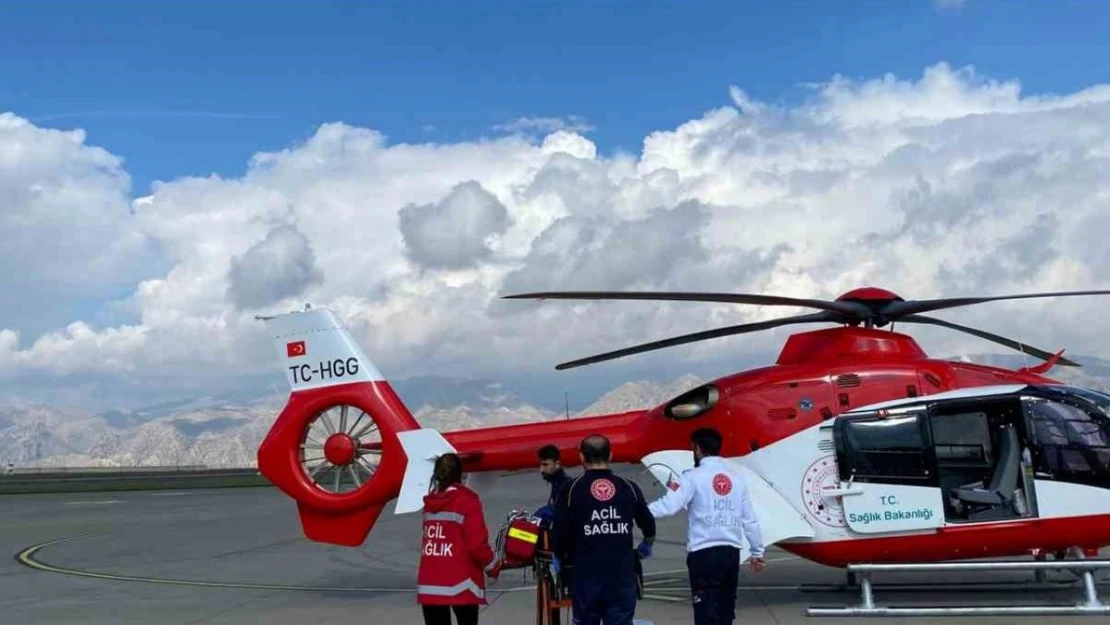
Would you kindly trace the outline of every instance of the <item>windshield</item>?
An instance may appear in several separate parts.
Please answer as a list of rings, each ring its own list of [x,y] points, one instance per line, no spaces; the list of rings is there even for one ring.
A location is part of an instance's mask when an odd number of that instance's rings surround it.
[[[1085,388],[1055,385],[1050,387],[1041,387],[1049,397],[1030,398],[1026,404],[1033,431],[1034,451],[1034,465],[1038,470],[1086,483],[1105,484],[1110,478],[1110,395]]]
[[[1062,386],[1058,388],[1063,392],[1077,396],[1090,402],[1096,406],[1100,412],[1109,417],[1110,417],[1110,395],[1096,390],[1073,386]]]

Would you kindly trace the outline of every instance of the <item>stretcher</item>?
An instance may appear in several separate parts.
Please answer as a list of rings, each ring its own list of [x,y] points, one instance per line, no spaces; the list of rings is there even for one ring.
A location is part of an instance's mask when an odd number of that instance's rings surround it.
[[[502,562],[502,571],[513,569],[531,569],[536,586],[536,625],[560,625],[571,622],[570,613],[572,602],[570,590],[574,565],[563,565],[557,575],[551,566],[554,558],[551,546],[551,527],[547,522],[518,510],[513,510],[498,533],[495,550]],[[644,587],[642,564],[638,554],[635,560],[637,584],[637,598],[642,600]],[[567,612],[564,619],[562,613]]]

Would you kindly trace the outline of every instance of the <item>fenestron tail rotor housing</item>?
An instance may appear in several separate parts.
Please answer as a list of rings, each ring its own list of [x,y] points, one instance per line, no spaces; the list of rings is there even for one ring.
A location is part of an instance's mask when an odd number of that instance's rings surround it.
[[[341,404],[317,412],[306,422],[300,446],[300,463],[306,477],[322,490],[330,493],[339,494],[357,490],[373,478],[381,463],[381,433],[378,425],[370,414],[354,406]]]

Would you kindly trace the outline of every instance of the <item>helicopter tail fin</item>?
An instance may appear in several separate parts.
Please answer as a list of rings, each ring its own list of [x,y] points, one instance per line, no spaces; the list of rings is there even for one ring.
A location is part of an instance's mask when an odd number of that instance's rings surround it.
[[[401,508],[419,510],[435,455],[451,449],[435,430],[422,429],[396,392],[333,312],[326,309],[307,310],[265,318],[291,391],[284,407],[257,451],[258,469],[269,481],[295,500],[305,537],[319,542],[355,546],[364,541],[387,503],[403,492],[406,496]]]

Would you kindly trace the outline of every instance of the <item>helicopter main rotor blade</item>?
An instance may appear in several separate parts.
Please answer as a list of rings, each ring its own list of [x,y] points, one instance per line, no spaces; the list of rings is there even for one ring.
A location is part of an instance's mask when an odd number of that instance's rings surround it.
[[[714,338],[764,330],[791,324],[828,322],[843,322],[842,316],[831,312],[822,312],[731,326],[664,339],[559,364],[555,369],[563,370],[673,346]]]
[[[995,334],[969,327],[956,324],[936,318],[919,315],[910,315],[899,319],[899,322],[926,324],[939,326],[967,333],[1011,348],[1037,357],[1047,361],[1056,355],[1044,350]],[[1079,364],[1061,356],[1057,364],[1063,366],[1080,366]]]
[[[995,301],[1041,298],[1095,295],[1110,295],[1110,290],[1051,292],[1041,293],[983,297],[945,298],[926,300],[894,301],[884,307],[881,312],[883,316],[892,321],[904,320],[904,316],[914,314]]]
[[[588,300],[640,300],[716,302],[761,305],[807,307],[858,317],[869,313],[867,308],[853,303],[816,299],[809,299],[753,294],[690,292],[630,292],[608,291],[561,291],[559,292],[539,292],[518,294],[503,296],[502,299],[565,299]]]

